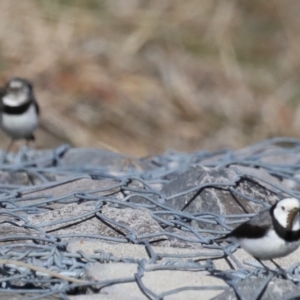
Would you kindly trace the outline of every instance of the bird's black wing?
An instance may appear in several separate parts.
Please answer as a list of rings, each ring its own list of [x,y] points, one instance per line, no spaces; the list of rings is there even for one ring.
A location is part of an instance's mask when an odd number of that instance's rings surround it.
[[[248,238],[253,239],[262,237],[268,232],[272,225],[272,219],[269,208],[268,210],[259,212],[259,213],[250,219],[250,220],[243,223],[234,229],[228,234],[220,238],[214,239],[215,241],[222,240],[232,237],[238,238]]]
[[[3,100],[2,100],[6,92],[5,88],[3,87],[1,87],[0,90],[0,110],[3,111],[4,105],[3,104]]]
[[[36,100],[34,101],[35,109],[38,115],[40,114],[40,109],[38,104]]]

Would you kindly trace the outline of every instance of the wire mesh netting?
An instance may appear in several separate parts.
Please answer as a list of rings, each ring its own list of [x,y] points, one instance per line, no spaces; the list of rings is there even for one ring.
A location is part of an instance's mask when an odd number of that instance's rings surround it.
[[[237,298],[245,299],[238,286],[246,278],[261,278],[249,299],[260,299],[270,281],[281,276],[279,272],[269,273],[256,261],[244,262],[236,255],[237,245],[230,243],[213,244],[212,239],[226,233],[239,224],[284,196],[299,197],[300,139],[278,138],[259,143],[238,151],[226,150],[215,152],[199,152],[188,154],[171,151],[159,156],[140,159],[125,158],[116,154],[98,150],[72,149],[65,145],[53,150],[35,151],[24,147],[17,155],[2,153],[0,180],[1,204],[0,217],[1,225],[0,248],[0,297],[22,295],[22,299],[46,299],[50,297],[65,299],[77,294],[100,293],[105,287],[134,282],[145,299],[162,299],[188,291],[206,293],[209,289],[220,294],[231,286]],[[184,271],[196,273],[206,272],[212,277],[221,279],[227,284],[213,285],[186,285],[159,292],[144,282],[144,275],[158,271]],[[113,245],[139,245],[146,250],[146,257],[119,255],[104,250],[100,245],[97,251],[71,251],[70,244],[84,240],[107,243]],[[94,279],[86,276],[87,270],[97,262],[101,264],[112,263],[132,265],[134,272],[128,277]],[[296,263],[285,270],[285,278],[297,286],[300,279],[300,264]],[[209,202],[209,195],[224,202],[213,208]],[[221,269],[216,262],[221,259],[226,260],[229,266]],[[201,176],[191,185],[191,171]],[[130,223],[141,216],[139,227]],[[202,204],[196,210],[193,204],[198,201]],[[168,248],[177,248],[177,252],[168,252]],[[212,180],[202,176],[206,171]],[[193,249],[193,253],[184,250]]]

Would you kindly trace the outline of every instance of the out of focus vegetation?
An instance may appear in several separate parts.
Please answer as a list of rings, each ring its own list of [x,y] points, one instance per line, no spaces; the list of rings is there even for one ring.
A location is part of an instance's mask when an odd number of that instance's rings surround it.
[[[217,0],[157,0],[153,1],[139,0],[0,0],[0,79],[2,84],[12,76],[23,76],[34,81],[37,95],[42,107],[42,127],[38,132],[37,147],[53,147],[63,142],[67,142],[75,146],[101,147],[106,144],[120,152],[136,155],[159,153],[171,148],[182,151],[213,150],[226,147],[237,148],[259,140],[279,135],[300,136],[300,1]],[[9,139],[1,135],[0,147],[7,145]]]

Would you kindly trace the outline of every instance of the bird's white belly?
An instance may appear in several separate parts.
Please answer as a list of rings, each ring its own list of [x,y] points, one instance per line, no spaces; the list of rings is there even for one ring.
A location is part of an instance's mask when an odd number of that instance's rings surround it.
[[[15,139],[20,139],[28,137],[32,134],[37,127],[39,122],[34,105],[33,105],[29,107],[29,109],[24,113],[19,115],[15,115],[7,114],[3,113],[1,116],[1,126],[2,130],[10,136]]]
[[[286,242],[277,235],[272,229],[265,237],[258,239],[240,239],[239,242],[242,248],[253,256],[262,260],[267,260],[271,259],[285,256],[291,253],[297,249],[300,245],[300,241],[292,242]]]

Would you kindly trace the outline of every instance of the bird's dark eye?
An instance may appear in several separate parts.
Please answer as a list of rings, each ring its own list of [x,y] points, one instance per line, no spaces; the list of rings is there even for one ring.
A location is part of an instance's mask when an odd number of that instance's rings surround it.
[[[282,205],[281,208],[284,212],[285,208],[284,205],[283,207]]]

